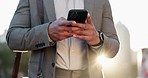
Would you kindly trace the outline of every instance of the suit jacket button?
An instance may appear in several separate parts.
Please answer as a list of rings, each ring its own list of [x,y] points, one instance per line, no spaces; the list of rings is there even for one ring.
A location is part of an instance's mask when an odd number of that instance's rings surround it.
[[[52,67],[55,67],[55,63],[52,63]]]
[[[49,42],[50,46],[54,46],[56,44],[53,42]]]

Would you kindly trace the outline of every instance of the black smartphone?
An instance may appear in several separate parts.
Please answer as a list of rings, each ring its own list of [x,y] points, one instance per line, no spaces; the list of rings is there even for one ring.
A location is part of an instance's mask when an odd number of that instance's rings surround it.
[[[85,23],[87,16],[88,13],[87,10],[83,9],[71,9],[68,14],[68,16],[67,20],[72,20],[77,22],[78,23]]]

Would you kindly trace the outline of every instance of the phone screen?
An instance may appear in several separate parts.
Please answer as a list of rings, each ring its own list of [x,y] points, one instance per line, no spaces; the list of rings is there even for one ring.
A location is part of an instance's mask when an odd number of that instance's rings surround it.
[[[72,20],[77,22],[78,23],[85,23],[87,16],[88,13],[87,10],[83,9],[73,9],[69,11],[67,20]]]

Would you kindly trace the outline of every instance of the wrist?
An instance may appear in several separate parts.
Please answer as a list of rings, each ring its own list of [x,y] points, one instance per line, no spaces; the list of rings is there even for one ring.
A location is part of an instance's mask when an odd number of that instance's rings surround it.
[[[48,35],[51,40],[54,41],[54,39],[52,37],[52,32],[51,34],[52,28],[51,30],[50,26],[52,22],[50,22],[48,26]]]
[[[103,32],[100,32],[99,30],[98,34],[99,42],[95,44],[91,45],[92,46],[99,46],[103,44],[104,42],[104,36]]]

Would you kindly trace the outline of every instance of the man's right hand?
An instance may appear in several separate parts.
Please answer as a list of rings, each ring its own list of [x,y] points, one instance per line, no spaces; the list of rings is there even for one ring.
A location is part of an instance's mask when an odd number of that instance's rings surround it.
[[[54,41],[60,41],[67,38],[71,37],[73,34],[71,32],[71,27],[67,25],[70,25],[77,22],[73,21],[68,21],[64,18],[62,17],[60,18],[55,21],[51,23],[48,29],[48,34],[50,38]]]

